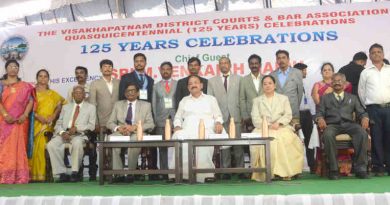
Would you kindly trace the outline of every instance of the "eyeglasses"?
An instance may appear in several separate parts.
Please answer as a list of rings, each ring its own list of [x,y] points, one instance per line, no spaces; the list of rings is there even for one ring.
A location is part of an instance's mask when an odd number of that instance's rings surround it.
[[[137,93],[138,92],[137,89],[130,89],[126,90],[126,93]]]

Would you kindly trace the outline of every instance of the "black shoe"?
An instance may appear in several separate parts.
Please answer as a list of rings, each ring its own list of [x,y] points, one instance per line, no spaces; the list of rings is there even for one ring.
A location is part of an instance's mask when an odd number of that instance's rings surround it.
[[[250,175],[241,173],[241,174],[238,175],[238,178],[241,179],[249,179],[250,177]]]
[[[329,174],[328,178],[331,180],[338,180],[339,178],[339,176],[338,171],[330,171]]]
[[[66,173],[61,173],[59,178],[56,182],[56,183],[60,183],[69,182],[70,180],[70,176],[65,174]]]
[[[125,180],[125,176],[114,176],[112,179],[112,183],[124,183],[126,179]]]
[[[134,181],[134,176],[132,175],[127,175],[124,180],[125,183],[133,183]]]
[[[384,168],[382,167],[373,167],[373,171],[371,172],[373,172],[375,176],[380,177],[384,176]]]
[[[361,172],[356,172],[355,175],[357,178],[362,179],[368,179],[369,178],[367,172],[365,171],[359,171]]]
[[[205,179],[205,183],[212,183],[216,182],[216,179],[213,177],[208,177],[206,178]]]
[[[95,176],[91,176],[89,177],[89,181],[96,181],[97,177],[96,179],[96,174]]]
[[[230,180],[231,179],[231,175],[229,174],[223,174],[222,176],[222,180]]]
[[[71,176],[70,177],[70,182],[80,182],[81,181],[81,177],[79,176],[78,172],[72,172]]]

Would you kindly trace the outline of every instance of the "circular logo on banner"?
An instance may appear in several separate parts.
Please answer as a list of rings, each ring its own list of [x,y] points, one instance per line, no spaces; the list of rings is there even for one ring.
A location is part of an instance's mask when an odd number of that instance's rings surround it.
[[[27,53],[29,47],[28,43],[24,37],[20,36],[14,36],[9,38],[3,42],[0,48],[0,53],[3,60],[5,61],[13,59],[14,60],[22,60],[25,56]]]

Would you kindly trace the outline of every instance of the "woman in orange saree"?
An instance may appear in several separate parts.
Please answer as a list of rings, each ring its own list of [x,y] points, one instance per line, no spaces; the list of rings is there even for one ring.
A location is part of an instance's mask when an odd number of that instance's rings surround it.
[[[19,64],[16,60],[10,60],[5,63],[6,73],[0,83],[0,94],[1,92],[0,106],[0,184],[15,184],[28,183],[29,179],[29,170],[26,149],[29,123],[28,116],[33,106],[32,92],[33,88],[30,84],[22,81],[18,78]]]

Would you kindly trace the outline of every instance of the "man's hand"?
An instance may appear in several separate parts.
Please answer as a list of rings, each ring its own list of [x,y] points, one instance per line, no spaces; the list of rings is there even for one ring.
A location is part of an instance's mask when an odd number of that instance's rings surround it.
[[[223,127],[221,123],[220,122],[216,122],[215,125],[215,130],[214,130],[216,134],[221,134],[223,130]]]
[[[179,126],[176,126],[173,131],[175,132],[183,129]]]
[[[97,133],[100,133],[100,126],[99,125],[95,125],[95,130],[93,130]]]
[[[69,142],[71,139],[71,134],[70,136],[69,132],[63,132],[61,135],[62,139],[66,142]]]
[[[121,134],[125,136],[129,135],[129,133],[126,128],[126,126],[121,126],[119,127],[118,127],[117,131]]]
[[[327,125],[324,119],[323,118],[319,118],[317,124],[318,122],[318,126],[322,132],[327,126]]]
[[[274,130],[278,130],[280,125],[279,124],[278,122],[275,122],[271,124],[270,128]]]
[[[75,127],[71,127],[68,131],[69,135],[71,135],[71,136],[76,134],[77,132],[77,128]]]
[[[361,120],[361,124],[362,128],[366,130],[367,128],[368,130],[369,124],[369,119],[366,117],[365,117]]]

